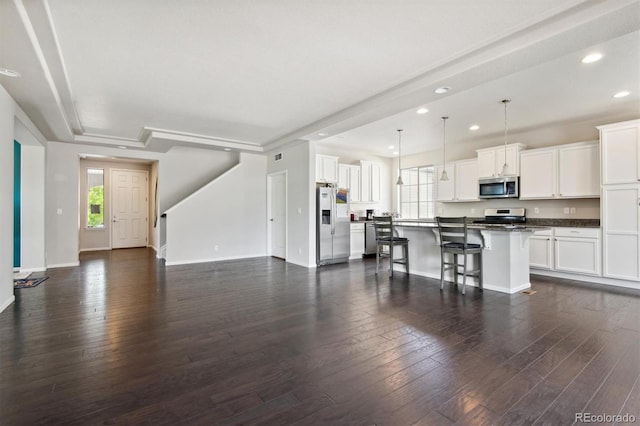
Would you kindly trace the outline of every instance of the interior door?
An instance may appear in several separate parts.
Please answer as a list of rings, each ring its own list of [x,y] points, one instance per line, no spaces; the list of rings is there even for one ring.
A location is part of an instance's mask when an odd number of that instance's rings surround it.
[[[112,170],[112,242],[112,248],[143,247],[147,245],[148,221],[148,195],[147,172],[132,170]]]
[[[271,254],[275,257],[286,259],[286,181],[285,174],[281,173],[270,176],[271,186],[270,191],[271,196],[270,215],[271,239]]]

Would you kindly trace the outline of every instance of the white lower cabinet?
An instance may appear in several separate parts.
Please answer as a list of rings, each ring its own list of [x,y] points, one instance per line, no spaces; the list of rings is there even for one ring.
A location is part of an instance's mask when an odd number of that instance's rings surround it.
[[[554,254],[553,235],[553,230],[536,231],[529,239],[530,249],[530,267],[545,269],[553,269]]]
[[[601,205],[603,221],[604,276],[617,279],[640,281],[640,184],[602,185],[602,194]]]
[[[600,259],[601,255],[600,242],[600,230],[593,228],[554,228],[555,240],[555,270],[560,271],[596,275],[600,275]]]
[[[350,259],[356,259],[361,258],[364,253],[365,249],[365,223],[351,223],[350,228],[350,244],[351,246]]]
[[[601,261],[600,228],[576,228],[558,227],[550,230],[535,232],[530,238],[530,267],[534,268],[581,274],[596,275],[601,275]]]

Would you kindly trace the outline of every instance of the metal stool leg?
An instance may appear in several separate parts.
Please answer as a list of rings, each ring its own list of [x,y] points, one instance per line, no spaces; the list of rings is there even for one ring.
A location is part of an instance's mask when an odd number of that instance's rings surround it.
[[[389,277],[392,278],[393,278],[393,273],[394,253],[394,246],[392,242],[390,245],[389,243]]]
[[[409,273],[409,253],[408,244],[404,244],[403,248],[404,250],[405,264],[407,276]]]
[[[445,262],[445,255],[444,250],[441,250],[441,269],[440,290],[443,291],[444,282]]]
[[[467,257],[469,257],[465,254],[463,254],[463,284],[462,293],[464,296],[466,288],[467,268]]]

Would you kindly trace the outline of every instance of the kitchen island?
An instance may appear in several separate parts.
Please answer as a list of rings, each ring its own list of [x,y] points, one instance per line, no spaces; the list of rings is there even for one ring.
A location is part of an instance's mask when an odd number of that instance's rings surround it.
[[[480,224],[468,224],[468,242],[480,244],[484,247],[482,259],[483,263],[483,288],[511,294],[530,288],[529,271],[529,238],[533,232],[548,228],[519,225],[515,226],[495,226]],[[440,266],[441,258],[437,223],[432,220],[399,220],[393,221],[400,236],[409,238],[409,256],[411,268],[410,273],[440,280]],[[467,277],[467,285],[479,286],[476,278]],[[453,271],[446,271],[445,281],[453,282]],[[469,256],[470,269],[475,269],[475,256]],[[395,265],[398,270],[403,271],[403,265]],[[461,283],[462,277],[458,277]]]

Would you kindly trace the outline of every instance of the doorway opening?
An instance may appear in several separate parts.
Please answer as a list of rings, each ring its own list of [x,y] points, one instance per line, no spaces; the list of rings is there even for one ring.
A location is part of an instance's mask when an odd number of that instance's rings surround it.
[[[120,159],[110,159],[81,155],[80,164],[80,219],[79,252],[138,247],[155,247],[156,233],[154,220],[155,188],[151,188],[157,181],[158,166],[147,160]]]

